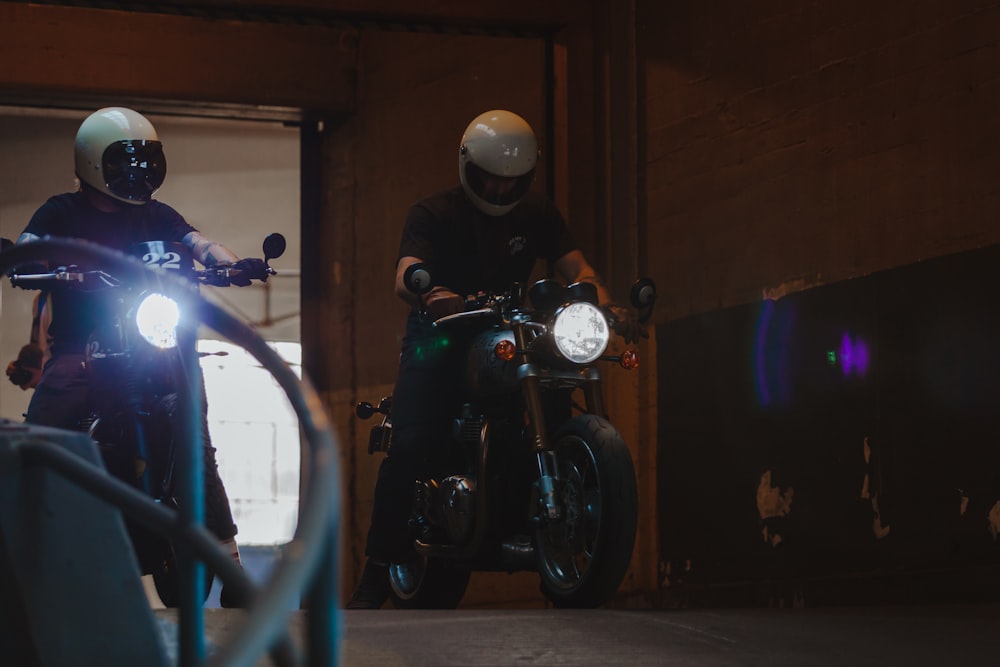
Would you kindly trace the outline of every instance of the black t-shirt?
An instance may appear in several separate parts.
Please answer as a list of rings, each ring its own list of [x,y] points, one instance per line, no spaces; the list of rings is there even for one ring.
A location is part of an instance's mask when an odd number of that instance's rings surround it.
[[[524,283],[530,279],[536,260],[542,259],[552,263],[577,247],[557,207],[549,198],[538,193],[528,193],[514,209],[502,216],[489,216],[476,209],[465,195],[461,185],[424,199],[411,207],[406,220],[399,251],[399,258],[410,256],[422,259],[431,271],[434,284],[447,287],[459,295],[474,294],[478,291],[493,292],[503,291],[516,282]]]
[[[173,208],[154,199],[142,205],[124,205],[119,212],[100,212],[88,202],[83,191],[58,195],[49,199],[35,212],[24,231],[39,237],[47,236],[83,239],[122,251],[134,244],[146,241],[180,242],[184,236],[196,230]],[[107,316],[102,293],[85,293],[70,289],[58,289],[52,291],[52,320],[48,331],[53,340],[53,353],[81,352],[89,333]]]

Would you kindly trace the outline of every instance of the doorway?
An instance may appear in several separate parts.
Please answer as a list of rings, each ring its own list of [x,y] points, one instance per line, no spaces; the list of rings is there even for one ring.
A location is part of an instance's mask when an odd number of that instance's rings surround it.
[[[286,254],[271,263],[279,273],[266,283],[244,288],[203,288],[204,296],[251,324],[295,368],[300,368],[300,195],[299,130],[276,121],[227,120],[145,113],[162,139],[168,165],[167,178],[155,197],[178,210],[194,227],[243,256],[261,257],[261,242],[268,233],[279,231],[287,238]],[[270,553],[291,538],[297,514],[300,457],[297,419],[273,379],[240,348],[219,339],[211,330],[203,329],[202,350],[228,354],[205,356],[203,366],[209,398],[210,431],[239,530],[238,541],[251,562],[255,549]],[[35,210],[51,195],[75,190],[73,147],[77,127],[90,111],[0,107],[0,231],[1,236],[16,240]],[[5,280],[0,295],[0,362],[12,361],[28,338],[33,293],[13,288]],[[8,382],[0,383],[0,417],[21,420],[31,395]]]

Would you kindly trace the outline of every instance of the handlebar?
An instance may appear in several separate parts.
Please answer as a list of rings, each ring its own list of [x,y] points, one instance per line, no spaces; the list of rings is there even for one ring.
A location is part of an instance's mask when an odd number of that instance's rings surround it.
[[[102,270],[93,270],[81,271],[75,266],[59,267],[54,271],[39,273],[23,274],[11,273],[10,278],[11,284],[16,287],[29,288],[39,288],[49,284],[77,284],[82,290],[101,289],[121,286],[122,281]],[[193,277],[196,282],[212,286],[227,287],[234,284],[234,278],[238,280],[245,278],[248,285],[250,280],[266,281],[268,277],[278,274],[273,268],[264,264],[258,272],[238,268],[234,265],[217,265],[193,272]]]
[[[74,267],[60,267],[54,271],[45,273],[27,274],[11,274],[10,278],[12,286],[27,288],[39,288],[51,283],[79,283],[83,289],[87,289],[85,283],[95,281],[101,284],[96,288],[117,287],[122,283],[113,276],[101,270],[79,271]]]
[[[434,319],[431,325],[436,328],[483,319],[511,323],[516,317],[529,326],[544,326],[543,320],[535,321],[536,313],[553,313],[558,306],[564,304],[566,300],[550,303],[548,308],[529,308],[524,304],[523,295],[516,287],[505,293],[469,295],[465,302],[466,310]],[[633,298],[633,306],[638,311],[632,320],[618,310],[624,308],[610,303],[600,308],[609,326],[615,333],[626,338],[627,342],[637,342],[640,336],[646,336],[644,326],[650,317],[655,296],[655,287],[649,287],[645,303]],[[573,296],[567,293],[568,300],[572,300]],[[595,305],[595,301],[583,299]]]
[[[269,277],[278,273],[262,260],[255,260],[261,263],[257,270],[240,267],[240,263],[248,260],[241,260],[235,264],[216,265],[194,272],[196,280],[207,285],[227,287],[235,284],[233,278],[244,278],[248,280],[255,280],[266,282]]]
[[[456,322],[488,317],[503,318],[506,310],[511,306],[515,308],[519,305],[511,292],[489,294],[481,292],[477,296],[470,295],[466,298],[464,311],[444,316],[433,321],[432,325],[436,327]]]
[[[518,283],[514,283],[509,291],[499,294],[480,293],[466,298],[464,312],[455,313],[436,319],[432,324],[436,326],[489,316],[505,319],[522,308],[527,297],[535,308],[543,312],[549,312],[569,299],[583,300],[598,305],[598,291],[595,283],[583,281],[564,286],[551,279],[541,279],[526,290]],[[651,317],[656,299],[656,287],[654,281],[649,277],[637,279],[630,291],[630,301],[636,316],[619,317],[618,309],[623,307],[608,303],[602,308],[610,326],[618,333],[627,339],[646,335],[644,327]],[[414,262],[407,267],[402,282],[411,293],[422,296],[436,289],[432,273],[423,262]]]
[[[486,316],[495,316],[498,311],[494,308],[481,308],[473,310],[469,310],[444,316],[433,321],[432,325],[436,327],[458,321],[476,318]]]
[[[46,237],[40,241],[50,241],[50,250],[58,254],[47,259],[53,264],[64,263],[53,271],[46,271],[44,263],[40,272],[17,274],[17,268],[34,268],[40,266],[39,260],[24,261],[9,274],[12,285],[25,288],[40,288],[47,284],[58,283],[79,284],[82,289],[100,289],[120,286],[123,282],[146,279],[150,274],[142,272],[142,268],[159,268],[166,275],[171,274],[190,279],[196,283],[217,286],[248,286],[254,280],[266,282],[269,277],[278,273],[268,265],[270,260],[280,257],[286,249],[285,238],[279,233],[272,233],[265,238],[262,245],[264,258],[242,258],[231,264],[217,264],[195,271],[190,249],[179,243],[167,243],[159,241],[140,242],[130,247],[130,254],[140,273],[134,275],[131,268],[124,272],[125,280],[98,269],[82,271],[73,262],[78,261],[74,249],[101,248],[100,253],[111,252],[116,258],[119,253],[89,241]],[[5,255],[19,254],[17,245],[6,239],[0,239],[0,247]],[[116,270],[130,265],[112,263]]]

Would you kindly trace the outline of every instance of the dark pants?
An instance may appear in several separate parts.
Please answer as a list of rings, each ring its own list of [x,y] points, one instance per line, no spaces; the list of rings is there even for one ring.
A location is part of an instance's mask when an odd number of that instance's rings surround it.
[[[461,363],[459,357],[463,346],[437,330],[425,330],[416,335],[409,336],[404,341],[392,403],[392,443],[390,451],[380,466],[374,494],[373,511],[366,547],[366,555],[374,560],[389,561],[404,556],[410,548],[412,537],[407,524],[412,513],[415,482],[427,474],[433,455],[442,453],[450,437],[450,419],[458,414]]]
[[[84,356],[80,354],[60,354],[52,357],[45,367],[40,383],[35,389],[26,414],[26,422],[63,429],[74,430],[90,416],[91,409],[89,399],[90,387],[84,366]],[[205,526],[221,540],[225,541],[235,536],[237,532],[227,494],[219,474],[214,450],[209,437],[206,412],[202,410],[202,421],[204,440]],[[201,392],[204,398],[204,386]]]

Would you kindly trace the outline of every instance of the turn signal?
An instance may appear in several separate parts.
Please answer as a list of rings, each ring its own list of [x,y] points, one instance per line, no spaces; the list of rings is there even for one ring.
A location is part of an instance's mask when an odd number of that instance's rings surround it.
[[[633,350],[626,350],[621,355],[619,363],[620,363],[621,367],[627,370],[633,370],[639,367],[639,355],[637,351]]]
[[[514,357],[516,353],[516,345],[510,340],[505,339],[498,342],[495,347],[495,353],[496,357],[504,361],[511,361]]]

